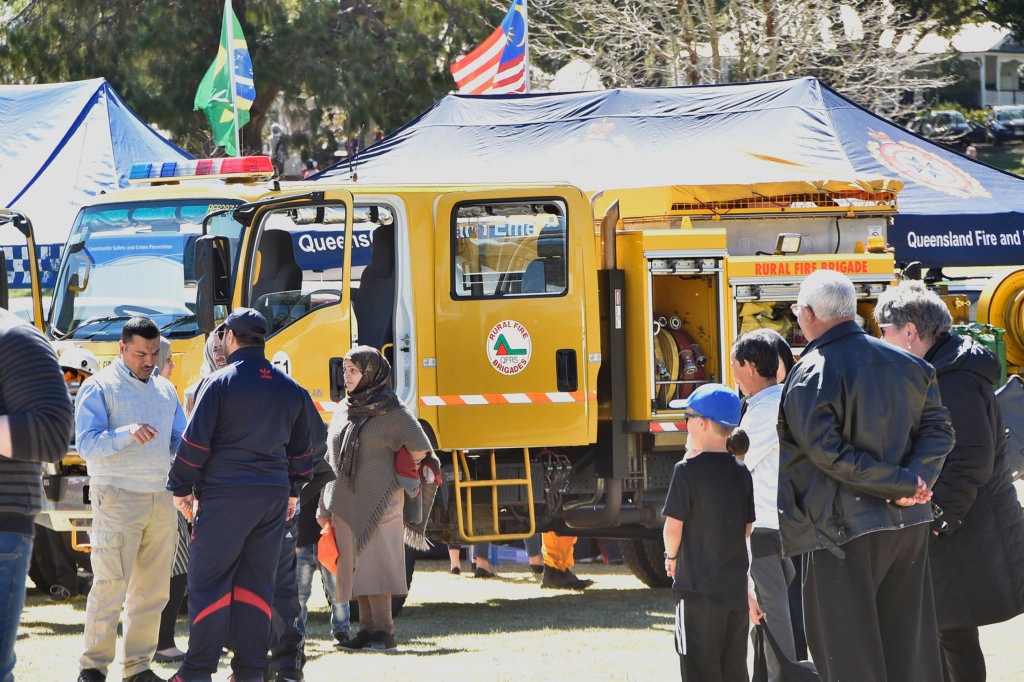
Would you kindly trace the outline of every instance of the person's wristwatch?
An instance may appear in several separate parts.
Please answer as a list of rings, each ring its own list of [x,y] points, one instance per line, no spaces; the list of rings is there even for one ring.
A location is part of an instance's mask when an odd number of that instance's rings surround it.
[[[676,559],[678,555],[674,556],[670,556],[667,551],[663,553],[664,558],[667,560],[674,560]]]

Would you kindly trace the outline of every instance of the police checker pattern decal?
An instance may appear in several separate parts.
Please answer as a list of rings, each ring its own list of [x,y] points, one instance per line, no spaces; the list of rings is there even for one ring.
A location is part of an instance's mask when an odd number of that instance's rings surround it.
[[[489,362],[496,371],[504,375],[515,375],[525,369],[529,362],[532,352],[532,341],[529,333],[523,325],[513,320],[503,320],[495,325],[487,335],[486,344],[486,350]]]

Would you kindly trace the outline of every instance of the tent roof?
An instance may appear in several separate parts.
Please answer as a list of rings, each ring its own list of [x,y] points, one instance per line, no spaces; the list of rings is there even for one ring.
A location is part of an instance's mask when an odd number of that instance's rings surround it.
[[[190,155],[169,142],[137,117],[103,78],[56,84],[0,86],[0,159],[0,205],[25,212],[33,224],[38,244],[64,243],[79,208],[99,193],[126,186],[131,164],[141,161],[189,159]]]
[[[920,247],[918,236],[931,229],[937,234],[983,226],[989,216],[1004,218],[1024,213],[1024,180],[935,144],[851,102],[812,78],[722,85],[523,95],[447,96],[410,123],[352,158],[328,168],[319,177],[352,178],[371,183],[568,181],[586,191],[671,185],[701,191],[744,192],[753,197],[765,183],[877,185],[890,178],[905,185],[898,199],[900,212],[890,236],[899,258],[921,260],[926,265],[987,264],[1010,258],[1005,249],[990,251]],[[910,225],[913,217],[921,218],[911,237],[900,225]]]

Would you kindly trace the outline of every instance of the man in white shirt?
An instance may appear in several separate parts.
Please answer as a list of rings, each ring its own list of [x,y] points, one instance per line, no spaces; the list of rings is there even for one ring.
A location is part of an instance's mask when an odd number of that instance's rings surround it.
[[[758,602],[766,614],[771,633],[790,660],[796,658],[788,596],[788,586],[795,574],[791,559],[782,557],[779,530],[777,495],[779,472],[779,444],[777,425],[782,388],[777,379],[779,359],[776,333],[769,330],[756,330],[742,335],[733,345],[731,355],[733,374],[743,394],[747,397],[746,408],[739,425],[749,436],[750,446],[743,460],[752,474],[756,517],[750,539],[752,559],[750,570],[755,586]],[[779,678],[780,664],[770,647],[766,647],[769,681],[776,682]]]
[[[86,605],[85,628],[85,649],[80,658],[79,682],[103,682],[114,660],[119,621],[123,632],[122,679],[126,682],[158,682],[162,680],[149,667],[157,649],[160,615],[168,599],[172,563],[177,539],[177,521],[172,499],[165,486],[173,452],[181,440],[186,421],[173,384],[159,374],[160,330],[149,318],[135,317],[124,323],[119,344],[120,357],[84,381],[76,397],[76,442],[79,454],[85,459],[91,479],[92,527],[90,533],[94,579]]]

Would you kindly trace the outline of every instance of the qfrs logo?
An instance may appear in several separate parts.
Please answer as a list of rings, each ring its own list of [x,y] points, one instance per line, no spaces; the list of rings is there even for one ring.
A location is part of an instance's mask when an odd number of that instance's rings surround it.
[[[505,320],[498,323],[492,328],[487,337],[486,348],[489,361],[491,365],[495,370],[504,375],[515,375],[525,369],[529,362],[532,352],[532,343],[530,335],[524,326],[514,320]]]

